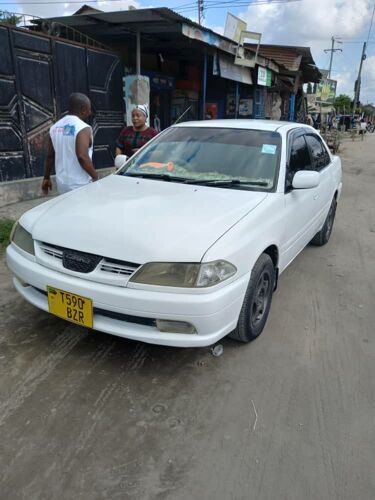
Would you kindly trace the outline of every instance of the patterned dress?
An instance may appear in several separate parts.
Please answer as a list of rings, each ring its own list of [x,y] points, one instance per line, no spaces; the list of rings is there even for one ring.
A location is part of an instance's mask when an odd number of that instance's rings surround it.
[[[122,153],[129,157],[133,154],[133,149],[138,149],[140,148],[155,136],[159,133],[154,129],[150,127],[143,131],[139,132],[134,130],[132,126],[126,127],[121,131],[116,143],[116,147],[121,148]]]

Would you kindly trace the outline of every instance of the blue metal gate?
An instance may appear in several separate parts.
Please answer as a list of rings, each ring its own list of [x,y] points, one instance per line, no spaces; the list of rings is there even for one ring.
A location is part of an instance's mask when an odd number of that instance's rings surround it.
[[[254,90],[254,118],[259,119],[264,119],[265,117],[265,108],[266,94],[266,90],[262,88],[260,90],[259,88]]]

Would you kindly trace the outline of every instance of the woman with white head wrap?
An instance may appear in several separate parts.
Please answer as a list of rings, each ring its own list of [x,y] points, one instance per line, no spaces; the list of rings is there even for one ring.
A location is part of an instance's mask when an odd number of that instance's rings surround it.
[[[116,142],[116,156],[119,154],[124,154],[129,157],[131,156],[140,148],[156,135],[157,135],[157,131],[152,128],[147,126],[148,113],[148,109],[146,105],[137,105],[132,111],[132,126],[126,127],[122,130],[118,139]]]

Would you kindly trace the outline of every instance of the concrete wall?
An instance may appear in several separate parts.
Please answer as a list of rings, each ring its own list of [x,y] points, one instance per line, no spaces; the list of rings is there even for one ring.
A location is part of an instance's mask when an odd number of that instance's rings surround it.
[[[24,179],[16,181],[4,182],[0,183],[0,207],[19,202],[35,199],[44,196],[41,190],[42,176],[29,179]],[[99,177],[101,178],[115,171],[114,167],[97,170]],[[56,187],[55,176],[51,176],[53,187],[52,195],[56,195]]]

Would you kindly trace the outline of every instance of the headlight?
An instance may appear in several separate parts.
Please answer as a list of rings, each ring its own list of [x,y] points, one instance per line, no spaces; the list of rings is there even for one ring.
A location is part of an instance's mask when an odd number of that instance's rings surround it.
[[[207,287],[217,284],[229,278],[235,274],[237,270],[234,265],[222,260],[202,264],[190,263],[148,263],[141,267],[130,279],[131,282],[152,285],[178,287],[186,288]]]
[[[10,240],[19,247],[23,250],[35,256],[34,247],[34,243],[31,234],[27,231],[17,222],[16,222],[13,228],[10,236]]]
[[[222,260],[201,264],[199,273],[196,285],[198,287],[207,287],[212,286],[226,280],[235,274],[237,270],[235,266],[228,262],[223,260]]]

